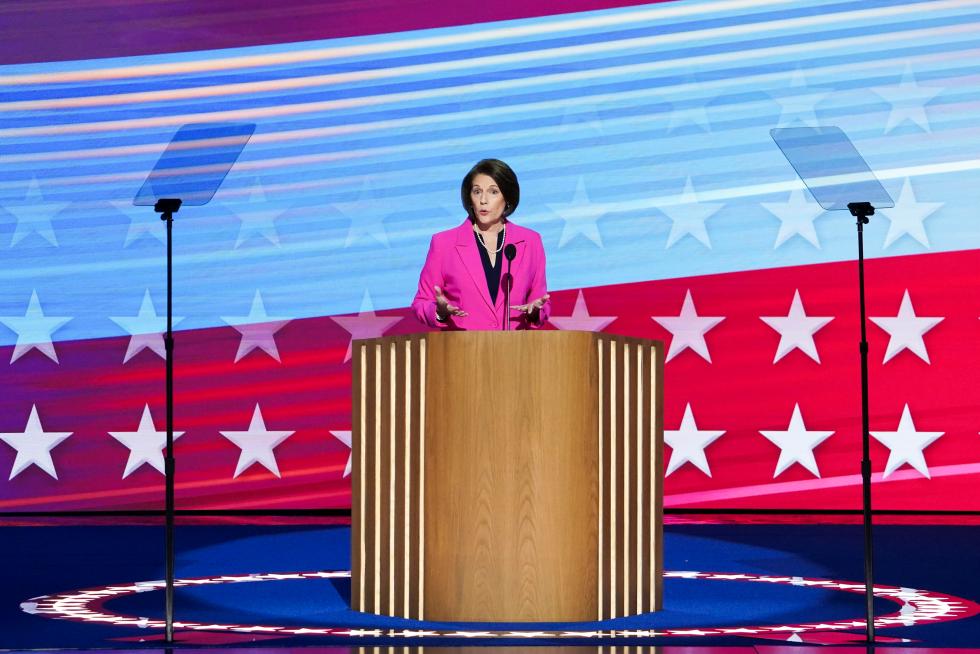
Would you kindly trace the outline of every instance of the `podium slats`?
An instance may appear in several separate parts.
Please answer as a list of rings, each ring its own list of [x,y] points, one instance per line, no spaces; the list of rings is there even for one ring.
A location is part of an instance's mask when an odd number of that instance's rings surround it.
[[[607,619],[660,609],[662,565],[662,351],[658,344],[640,339],[576,332],[478,332],[427,334],[355,341],[353,358],[352,605],[357,610],[412,619],[499,621]]]
[[[424,341],[421,336],[355,341],[354,372],[353,466],[357,474],[352,482],[352,606],[359,611],[421,619],[421,503],[422,495],[421,452],[423,437],[421,382],[424,362],[421,352]]]
[[[598,448],[600,455],[600,518],[598,522],[600,550],[598,562],[600,582],[599,620],[653,611],[660,608],[660,579],[662,575],[661,530],[662,501],[658,500],[662,489],[660,416],[655,409],[660,406],[658,379],[662,371],[662,358],[656,347],[641,339],[596,335],[596,349],[599,371],[599,413]]]
[[[612,540],[614,511],[612,504],[614,495],[608,491],[611,483],[611,466],[613,459],[611,434],[613,430],[614,420],[610,404],[610,399],[614,386],[610,378],[612,367],[612,342],[608,339],[596,339],[596,347],[598,362],[599,391],[598,396],[599,430],[597,441],[599,456],[599,534],[598,587],[599,607],[598,620],[613,613],[612,596],[609,590],[610,584],[614,583],[615,577],[613,570],[613,544]]]

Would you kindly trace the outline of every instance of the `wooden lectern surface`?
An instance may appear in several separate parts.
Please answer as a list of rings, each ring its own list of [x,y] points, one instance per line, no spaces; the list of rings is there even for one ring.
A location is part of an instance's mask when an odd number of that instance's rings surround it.
[[[430,340],[428,347],[425,479],[427,483],[425,511],[425,614],[427,619],[484,620],[583,620],[597,616],[596,577],[597,538],[595,532],[582,526],[596,524],[598,503],[597,374],[592,337],[588,333],[484,332],[445,334]],[[446,574],[447,568],[466,574]]]
[[[419,619],[457,621],[585,621],[630,615],[660,609],[662,585],[662,344],[651,341],[579,331],[434,333],[355,341],[353,366],[352,606],[361,611]]]

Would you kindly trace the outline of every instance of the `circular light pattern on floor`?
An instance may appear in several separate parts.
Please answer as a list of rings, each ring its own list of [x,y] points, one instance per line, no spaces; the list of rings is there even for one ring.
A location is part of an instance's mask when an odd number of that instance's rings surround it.
[[[233,623],[207,623],[175,621],[175,629],[193,631],[348,637],[487,639],[531,639],[634,638],[718,636],[732,635],[766,637],[776,634],[788,636],[804,633],[864,629],[865,619],[850,620],[789,624],[730,627],[708,627],[682,629],[596,630],[450,630],[428,629],[357,629],[348,627],[253,625]],[[104,605],[110,600],[137,593],[163,590],[165,581],[147,581],[85,589],[33,598],[21,604],[22,610],[28,613],[77,621],[156,629],[165,629],[165,621],[105,612]],[[961,619],[980,613],[980,605],[965,599],[925,590],[875,585],[874,596],[896,602],[900,607],[898,611],[875,619],[876,628],[895,627]],[[780,584],[864,594],[865,584],[816,578],[688,571],[667,571],[663,577],[671,578]],[[188,587],[219,584],[267,582],[289,580],[350,578],[350,571],[316,571],[279,574],[275,573],[178,579],[174,587]]]

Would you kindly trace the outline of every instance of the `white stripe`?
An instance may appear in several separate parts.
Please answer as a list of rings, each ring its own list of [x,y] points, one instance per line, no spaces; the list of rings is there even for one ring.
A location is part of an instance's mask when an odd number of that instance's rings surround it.
[[[698,202],[708,202],[788,192],[806,188],[800,179],[717,189],[696,193]],[[689,198],[679,194],[608,203],[590,203],[589,208],[569,209],[563,213],[563,217],[574,218],[579,212],[592,214],[597,211],[612,212],[644,210],[689,203]],[[886,169],[874,172],[874,176],[879,179],[900,179],[919,176],[980,170],[980,158],[960,161],[926,164]],[[822,178],[830,183],[853,180],[863,176],[842,176]]]
[[[605,464],[604,451],[606,435],[604,428],[604,408],[605,397],[604,392],[605,366],[603,350],[603,340],[595,337],[594,342],[597,348],[598,374],[598,383],[596,396],[598,400],[597,414],[598,418],[596,443],[598,447],[598,507],[597,540],[597,620],[606,619],[604,590],[607,571],[603,566],[605,550],[604,545],[604,537],[606,532],[605,519],[605,504],[607,497],[607,490],[605,484]]]
[[[203,60],[196,62],[178,62],[134,66],[126,68],[102,68],[86,70],[4,76],[0,76],[0,86],[12,85],[75,82],[93,79],[114,79],[255,67],[270,66],[402,52],[475,43],[484,44],[494,40],[526,39],[532,37],[579,30],[594,30],[625,25],[632,26],[644,21],[663,21],[715,12],[736,11],[774,5],[793,4],[794,0],[730,0],[713,3],[674,3],[637,11],[546,22],[529,25],[488,29],[479,28],[463,33],[349,46],[323,48],[296,52],[287,52]]]
[[[799,179],[697,192],[697,197],[700,202],[718,201],[788,192],[805,187]],[[902,179],[906,177],[947,174],[980,170],[980,158],[959,161],[925,164],[881,170],[875,172],[877,179]],[[40,274],[53,275],[79,274],[85,272],[116,270],[118,266],[118,261],[105,260],[81,264],[48,264],[38,267],[7,268],[4,272],[5,279],[33,279]],[[603,211],[625,211],[650,209],[684,203],[681,195],[673,195],[602,204]],[[291,246],[289,252],[293,256],[305,253],[322,253],[325,249],[342,248],[346,236],[319,239],[309,239]],[[184,255],[175,255],[175,262],[184,264],[217,263],[216,259],[242,258],[242,251],[229,251],[224,253],[206,252]],[[431,236],[431,226],[420,224],[418,228],[400,232],[400,237],[408,240]],[[533,228],[536,224],[555,220],[552,216],[528,214],[521,223]],[[151,258],[139,258],[127,263],[131,269],[154,267],[159,264]],[[565,214],[572,216],[572,209]]]
[[[481,67],[496,68],[512,64],[525,64],[556,58],[581,57],[636,48],[686,43],[692,41],[838,23],[867,17],[875,19],[920,12],[924,5],[971,6],[975,0],[944,0],[944,2],[933,2],[756,23],[735,25],[701,30],[606,41],[596,43],[464,59],[458,58],[441,62],[284,79],[143,92],[9,102],[0,104],[0,111],[21,111],[116,105],[138,102],[151,102],[256,93],[289,89],[299,89],[434,74],[462,70],[475,71]],[[741,60],[740,53],[688,58],[693,64],[722,57],[726,60]],[[860,43],[869,42],[868,37],[853,37]],[[901,37],[906,32],[895,32],[890,37]]]
[[[888,33],[870,37],[857,36],[831,40],[685,58],[561,73],[489,83],[479,83],[417,91],[257,108],[195,113],[158,117],[4,129],[0,130],[0,137],[12,138],[28,136],[91,133],[143,128],[175,126],[190,122],[215,122],[291,116],[309,113],[334,111],[450,97],[456,97],[559,83],[581,82],[599,78],[636,75],[674,68],[733,62],[743,64],[747,59],[793,55],[861,44],[900,42],[928,36],[949,37],[958,34],[975,35],[977,27],[974,23],[940,28],[926,28],[897,33]],[[778,72],[698,83],[683,84],[660,88],[631,91],[610,95],[617,98],[628,97],[632,94],[653,95],[697,88],[702,90],[735,85],[745,87],[750,83],[786,77],[786,73]],[[322,128],[318,136],[349,134],[379,129],[446,122],[445,114]],[[842,70],[880,67],[883,59],[856,65],[851,63],[804,70],[809,75]],[[536,104],[529,104],[482,110],[487,115],[520,112]],[[539,106],[566,106],[573,100],[539,102]],[[942,60],[950,58],[947,53],[927,56]],[[603,102],[606,96],[591,96],[591,102]],[[892,59],[905,62],[910,57]],[[465,115],[463,111],[453,117]]]
[[[358,610],[364,611],[368,609],[366,593],[367,539],[369,527],[365,522],[367,516],[366,491],[368,480],[364,450],[364,444],[367,440],[367,346],[357,345],[357,352],[360,362],[358,385],[360,386],[359,429],[358,438],[352,443],[358,450],[358,462],[359,473],[356,479],[359,500],[358,529],[357,533],[359,552],[359,566],[356,572],[356,581],[358,585]]]
[[[417,142],[398,145],[242,161],[234,165],[237,172],[281,171],[290,166],[304,166],[404,154],[417,155],[421,146]],[[617,94],[609,94],[507,107],[502,110],[474,110],[453,115],[453,119],[476,125],[479,118],[488,118],[490,113],[516,113],[534,110],[596,104],[613,100],[622,101],[664,96],[660,89],[645,89]],[[78,176],[70,175],[44,178],[45,188],[80,186],[142,181],[148,175],[144,168],[128,172]],[[332,177],[321,180],[264,185],[266,196],[302,190],[341,188],[359,183],[360,177]],[[513,130],[494,135],[494,143],[567,135],[569,125],[559,125]],[[602,125],[612,131],[620,124],[634,130],[663,122],[667,114],[652,114],[647,116],[630,116],[604,120]],[[468,136],[429,141],[423,146],[428,150],[450,151],[464,145],[473,146],[474,138]],[[687,135],[658,136],[653,142],[675,154],[685,152],[685,148],[666,146],[667,142],[687,140]],[[728,129],[725,134],[730,143],[752,144],[751,140],[740,140],[738,134],[747,130],[761,134],[763,130],[754,127]],[[729,105],[729,112],[746,111],[758,106],[761,112],[768,101],[753,101]],[[946,105],[950,117],[970,111],[976,102],[966,102]],[[48,153],[5,157],[8,164],[42,160]],[[287,142],[312,131],[322,132],[333,128],[277,133]],[[250,147],[256,143],[275,143],[277,134],[263,134],[250,141]],[[247,195],[252,191],[222,189],[222,199]],[[21,189],[24,183],[17,180],[0,181],[0,189]],[[385,122],[385,127],[394,128],[390,123],[401,123],[404,129],[413,118]],[[847,69],[848,64],[818,69],[823,72]],[[901,59],[879,62],[882,67],[911,60]],[[756,76],[772,79],[785,76],[784,72]],[[980,57],[980,49],[964,53],[965,57]],[[943,122],[935,121],[932,126],[937,133],[942,131]],[[445,121],[446,117],[425,117],[427,122]],[[360,127],[382,129],[379,123],[368,123]],[[162,143],[151,146],[156,154],[165,147]],[[947,133],[947,137],[953,137],[960,129]],[[740,80],[732,80],[725,83],[739,85]],[[911,61],[936,58],[938,54]],[[52,153],[60,159],[66,153]],[[401,170],[388,176],[402,176]],[[375,181],[383,179],[385,175],[377,175]],[[958,123],[959,119],[951,118],[951,122]],[[957,78],[947,78],[951,84]],[[98,151],[88,151],[94,156]],[[644,143],[638,140],[634,144]]]
[[[425,477],[426,459],[425,439],[426,433],[425,415],[427,384],[427,373],[426,369],[427,355],[427,339],[423,337],[418,340],[419,348],[419,375],[420,379],[419,398],[419,449],[418,454],[419,464],[418,529],[418,550],[419,554],[418,565],[418,602],[417,619],[424,620],[425,574],[426,576],[425,559],[426,546],[425,537],[425,495],[426,481]]]

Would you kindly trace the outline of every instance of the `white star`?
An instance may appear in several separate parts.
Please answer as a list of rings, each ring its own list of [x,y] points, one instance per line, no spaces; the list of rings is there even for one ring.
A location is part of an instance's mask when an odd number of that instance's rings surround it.
[[[51,335],[72,319],[71,317],[57,317],[45,316],[39,302],[36,290],[32,290],[32,294],[26,312],[24,316],[8,316],[0,317],[0,322],[17,334],[17,339],[10,362],[14,362],[33,349],[38,350],[57,363],[59,362]]]
[[[687,290],[679,316],[655,316],[651,318],[672,333],[672,337],[666,358],[668,362],[689,347],[695,352],[710,363],[711,359],[704,336],[708,331],[724,320],[725,317],[699,316],[696,311],[690,290]]]
[[[788,315],[784,317],[778,316],[759,317],[760,319],[780,334],[780,339],[773,362],[774,364],[794,349],[799,349],[819,364],[821,362],[814,340],[814,334],[833,319],[833,317],[813,317],[806,314],[797,288],[794,295]]]
[[[58,244],[51,220],[71,204],[60,202],[45,202],[37,179],[33,177],[24,200],[19,205],[15,212],[9,204],[5,207],[14,215],[17,221],[10,245],[12,247],[20,242],[33,233],[37,234],[49,244],[57,248]]]
[[[707,113],[705,104],[700,104],[688,105],[681,107],[677,103],[673,103],[668,125],[667,129],[668,133],[672,132],[682,126],[690,124],[695,126],[706,132],[711,132],[711,124]]]
[[[259,348],[277,361],[281,362],[274,336],[280,329],[290,322],[289,318],[268,316],[259,290],[256,289],[248,316],[239,316],[221,317],[225,322],[235,328],[242,335],[234,362],[237,362],[254,349]]]
[[[585,187],[584,178],[579,176],[573,198],[570,202],[562,204],[548,204],[547,207],[564,221],[562,232],[559,239],[559,248],[563,247],[577,235],[581,235],[588,239],[601,248],[604,247],[598,227],[597,222],[607,211],[604,204],[591,202]]]
[[[149,406],[145,404],[138,428],[135,432],[107,432],[111,436],[128,448],[130,452],[122,479],[127,478],[131,473],[144,464],[148,464],[162,474],[165,474],[163,450],[166,446],[166,431],[157,431],[154,425]],[[175,432],[174,431],[174,441],[185,432]]]
[[[915,606],[904,601],[898,615],[901,616],[900,623],[906,626],[913,626],[916,621],[916,610]]]
[[[809,200],[808,195],[801,189],[794,189],[790,194],[788,201],[784,203],[761,203],[762,207],[777,217],[781,222],[780,227],[773,248],[777,249],[791,237],[798,235],[819,249],[821,247],[814,225],[815,219],[823,215],[826,211],[815,202]]]
[[[722,430],[698,430],[690,404],[687,403],[679,430],[664,430],[664,442],[672,448],[671,455],[666,472],[667,477],[685,463],[690,462],[708,476],[712,477],[704,449],[726,432]]]
[[[331,430],[329,433],[345,445],[349,450],[352,446],[352,431],[337,431]],[[352,468],[352,452],[349,452],[344,472],[342,476],[344,478],[350,476]]]
[[[240,219],[241,223],[234,249],[239,248],[241,244],[250,238],[256,236],[264,238],[269,242],[278,247],[280,246],[279,236],[274,221],[283,213],[277,208],[273,208],[267,200],[262,185],[257,183],[252,189],[244,210],[235,210],[235,215]]]
[[[381,630],[377,629],[372,630],[368,629],[348,629],[348,635],[353,636],[381,636]],[[342,635],[345,632],[341,631],[335,632]]]
[[[370,238],[389,248],[389,242],[383,220],[387,216],[382,212],[390,203],[382,198],[370,178],[364,178],[361,184],[357,199],[352,201],[333,203],[333,207],[351,221],[344,247],[349,247],[356,242],[365,238]]]
[[[696,239],[708,248],[712,248],[705,222],[720,210],[725,204],[709,203],[699,203],[693,188],[692,179],[688,177],[678,203],[660,206],[657,208],[672,221],[671,229],[664,249],[670,248],[685,235],[689,235]]]
[[[130,221],[123,247],[127,247],[132,243],[147,235],[162,243],[166,242],[166,224],[152,208],[148,206],[135,207],[130,200],[114,200],[109,203],[120,212],[127,216]]]
[[[908,290],[906,288],[897,317],[870,317],[870,320],[888,333],[890,337],[883,362],[886,363],[892,358],[903,350],[907,348],[927,363],[931,363],[928,354],[924,341],[923,336],[945,318],[941,317],[917,317],[914,311]]]
[[[438,632],[429,630],[403,630],[402,635],[406,637],[419,637],[432,636],[437,635]]]
[[[72,435],[72,432],[44,432],[37,412],[36,405],[33,405],[24,432],[0,433],[0,439],[15,449],[17,453],[8,480],[11,480],[31,464],[35,465],[52,477],[57,480],[58,476],[50,453],[53,448]]]
[[[891,450],[882,477],[886,478],[899,467],[906,463],[914,468],[927,478],[931,477],[922,451],[946,432],[916,432],[908,404],[905,404],[897,431],[876,431],[870,432],[872,436]]]
[[[615,630],[608,633],[612,637],[619,637],[617,636],[629,637],[648,638],[652,637],[668,635],[668,631],[660,632],[654,630],[644,629],[638,630]]]
[[[806,126],[816,126],[819,122],[815,111],[817,105],[828,96],[829,92],[824,91],[795,93],[797,91],[806,90],[808,86],[803,73],[801,69],[797,68],[792,75],[789,87],[791,92],[783,96],[774,98],[781,107],[781,111],[777,127],[784,127],[799,124]]]
[[[273,449],[280,444],[295,432],[291,431],[271,431],[267,429],[258,403],[257,402],[247,431],[220,431],[219,433],[241,449],[240,455],[234,475],[235,479],[254,463],[259,463],[278,477],[281,477]]]
[[[888,247],[902,236],[907,234],[927,248],[930,246],[924,226],[924,220],[943,207],[945,203],[938,203],[918,202],[911,186],[910,179],[905,178],[899,198],[893,208],[884,208],[880,211],[890,222],[884,245],[884,249]]]
[[[711,126],[704,102],[695,103],[688,101],[683,101],[683,107],[677,102],[672,103],[667,132],[671,132],[684,125],[690,124],[698,127],[705,132],[711,132]],[[686,68],[680,76],[683,81],[681,86],[697,90],[699,83],[698,74],[700,70],[692,66]]]
[[[377,338],[383,336],[384,332],[403,318],[397,316],[389,317],[382,317],[375,314],[369,292],[365,290],[362,300],[361,309],[357,316],[339,317],[330,317],[352,335],[346,352],[344,362],[350,361],[352,350],[352,341],[356,339]]]
[[[549,633],[541,631],[512,631],[501,635],[502,638],[539,638],[546,637]]]
[[[456,632],[448,632],[444,635],[451,637],[455,636],[459,636],[467,638],[477,638],[492,637],[493,633],[489,631],[458,631]]]
[[[600,332],[607,326],[616,319],[616,317],[594,316],[590,315],[586,304],[583,291],[579,290],[575,304],[571,315],[564,317],[551,316],[549,320],[557,327],[562,330],[575,330],[595,332]]]
[[[145,349],[149,349],[161,358],[166,358],[164,335],[166,328],[166,316],[157,316],[150,294],[149,289],[146,288],[140,307],[136,316],[110,317],[111,320],[128,332],[131,336],[124,358],[123,364],[127,362],[134,356]],[[182,321],[184,317],[173,317],[173,326]]]
[[[565,137],[602,136],[605,132],[602,121],[600,117],[598,108],[593,104],[565,108],[562,115],[559,133]]]
[[[762,435],[781,449],[773,477],[777,477],[793,463],[799,463],[816,477],[821,477],[813,452],[814,448],[832,435],[834,431],[808,431],[805,426],[798,403],[794,407],[793,413],[787,431],[759,431]]]
[[[931,127],[925,109],[925,105],[938,95],[943,89],[938,88],[920,87],[916,82],[910,65],[906,65],[900,83],[896,86],[875,87],[871,90],[892,106],[891,107],[885,128],[886,134],[893,130],[908,119],[926,132],[931,132]]]

